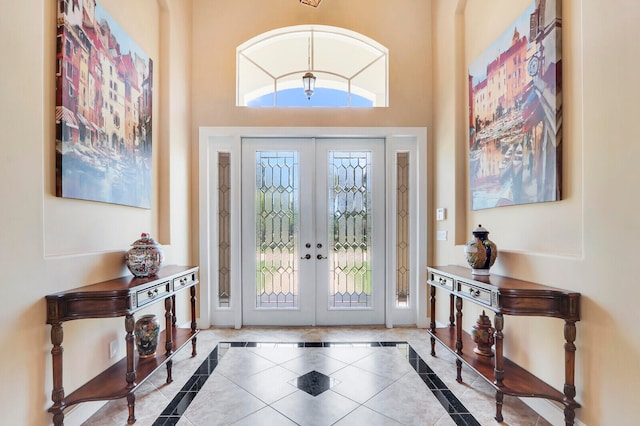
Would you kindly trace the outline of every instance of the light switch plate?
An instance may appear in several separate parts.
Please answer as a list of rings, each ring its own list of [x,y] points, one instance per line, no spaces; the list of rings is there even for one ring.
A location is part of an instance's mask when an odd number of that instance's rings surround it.
[[[437,231],[437,240],[440,241],[446,241],[447,239],[447,231],[445,230],[443,231]]]
[[[441,221],[445,219],[446,213],[446,209],[444,208],[437,208],[436,211],[436,219],[437,221]]]

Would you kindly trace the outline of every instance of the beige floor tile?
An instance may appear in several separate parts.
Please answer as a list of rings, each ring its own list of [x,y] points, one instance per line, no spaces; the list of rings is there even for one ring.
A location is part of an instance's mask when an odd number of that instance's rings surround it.
[[[350,399],[362,404],[392,384],[394,380],[388,377],[378,375],[351,365],[337,371],[330,376],[341,382],[330,389],[331,390]]]
[[[359,404],[330,390],[324,392],[316,397],[312,396],[300,390],[270,405],[276,410],[284,414],[289,418],[300,425],[311,426],[327,426],[331,425],[357,408]]]
[[[181,426],[222,425],[286,425],[291,424],[312,425],[391,425],[450,426],[456,424],[406,360],[400,349],[391,347],[377,348],[349,345],[318,348],[300,348],[295,345],[271,345],[247,348],[219,347],[220,353],[225,353],[219,364],[177,424]],[[344,342],[407,341],[482,425],[494,425],[495,404],[493,388],[468,368],[462,367],[463,383],[456,383],[455,357],[442,346],[436,345],[436,357],[431,356],[430,340],[425,330],[413,328],[355,327],[249,327],[238,330],[213,328],[201,331],[198,337],[198,355],[191,358],[191,347],[185,348],[174,357],[173,383],[166,384],[166,370],[162,369],[148,379],[136,392],[136,426],[151,426],[157,417],[219,342]],[[506,426],[550,426],[519,399],[505,396],[503,411]],[[329,375],[338,381],[333,388],[315,397],[297,389],[288,381],[313,370]],[[83,426],[104,426],[125,425],[128,415],[126,398],[108,403],[86,422]]]
[[[190,421],[195,424],[202,424],[204,418],[206,421],[206,425],[211,426],[218,425],[222,426],[231,424],[265,407],[267,405],[220,374],[214,371],[200,391],[185,411],[184,416]]]
[[[403,424],[376,412],[364,406],[361,406],[334,424],[336,426],[352,426],[356,425],[377,426],[400,426]]]
[[[405,425],[413,425],[417,426],[432,425],[436,423],[446,412],[440,403],[436,400],[417,374],[407,374],[364,404],[367,407],[377,412],[393,419]]]
[[[266,407],[244,418],[233,424],[233,426],[294,426],[297,424],[270,407]]]

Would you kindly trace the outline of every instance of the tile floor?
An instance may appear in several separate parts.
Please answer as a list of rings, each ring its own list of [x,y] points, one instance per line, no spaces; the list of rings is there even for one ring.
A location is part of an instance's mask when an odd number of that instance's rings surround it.
[[[188,347],[174,356],[173,383],[165,384],[166,372],[163,368],[142,384],[136,393],[136,426],[163,425],[193,426],[208,425],[407,425],[498,425],[493,418],[495,408],[493,388],[467,368],[463,368],[463,384],[455,382],[455,362],[453,356],[443,347],[436,346],[436,357],[430,356],[430,344],[426,331],[413,328],[398,328],[392,329],[369,327],[255,328],[202,330],[198,336],[198,355],[192,358]],[[505,396],[503,410],[505,426],[544,426],[551,425],[518,399]],[[125,398],[108,403],[87,421],[83,426],[99,426],[126,425],[128,412]]]

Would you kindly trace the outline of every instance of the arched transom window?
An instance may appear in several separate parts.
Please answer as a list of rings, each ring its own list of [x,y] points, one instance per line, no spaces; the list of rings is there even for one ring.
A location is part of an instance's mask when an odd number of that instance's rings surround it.
[[[365,107],[388,107],[388,50],[377,42],[356,32],[336,27],[313,25],[304,25],[277,29],[256,36],[237,47],[237,97],[236,102],[238,106],[336,106]],[[314,94],[309,98],[304,94],[302,78],[305,73],[311,71],[316,78]]]

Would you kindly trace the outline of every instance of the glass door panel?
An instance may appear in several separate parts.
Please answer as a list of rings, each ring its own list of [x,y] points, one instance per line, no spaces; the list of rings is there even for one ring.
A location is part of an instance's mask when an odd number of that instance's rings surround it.
[[[305,169],[302,165],[313,161],[313,141],[308,139],[266,139],[253,138],[243,139],[242,192],[242,221],[243,323],[247,325],[313,325],[315,321],[314,303],[314,280],[301,277],[315,277],[315,266],[311,252],[305,245],[310,243],[312,235],[313,215],[308,213],[311,209],[312,194],[301,188],[308,188],[312,181],[312,166]]]
[[[295,257],[297,243],[299,210],[298,153],[293,151],[282,152],[272,151],[257,151],[256,156],[256,201],[255,205],[256,241],[256,258],[259,259],[256,272],[256,308],[298,308],[298,287],[297,264]]]
[[[355,324],[384,324],[385,278],[385,229],[384,139],[316,139],[316,233],[319,243],[328,248],[320,255],[327,256],[327,260],[317,264],[317,323],[324,325]]]
[[[384,140],[334,139],[243,139],[242,219],[243,325],[384,324],[384,237]]]
[[[329,234],[331,241],[329,268],[331,272],[330,291],[330,306],[334,308],[371,307],[371,291],[370,246],[371,192],[367,180],[371,170],[371,152],[338,152],[332,151],[328,153],[329,179]]]

